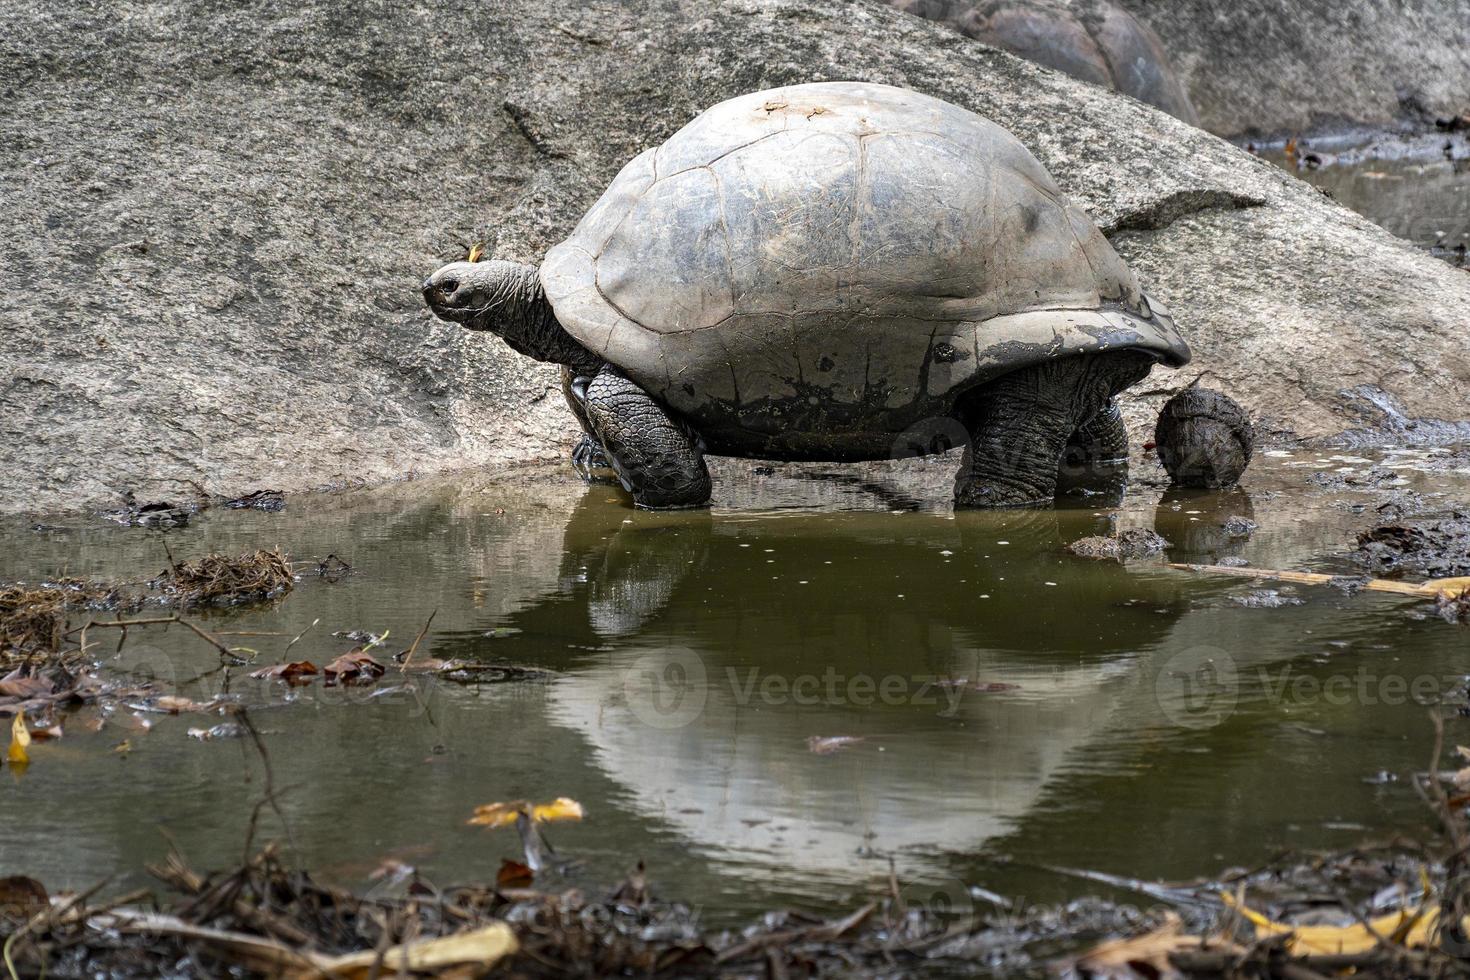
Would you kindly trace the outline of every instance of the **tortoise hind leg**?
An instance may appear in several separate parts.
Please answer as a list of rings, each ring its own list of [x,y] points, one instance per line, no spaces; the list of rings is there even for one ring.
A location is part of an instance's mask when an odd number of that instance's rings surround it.
[[[586,387],[585,407],[588,421],[624,488],[631,493],[637,506],[656,509],[701,506],[708,503],[712,484],[694,432],[615,367],[605,365]]]
[[[1115,394],[1146,376],[1154,360],[1149,355],[1129,352],[1068,357],[1013,371],[970,393],[958,412],[970,435],[956,484],[956,507],[1036,506],[1049,504],[1056,495],[1059,468],[1070,438],[1080,429],[1117,438],[1118,430],[1098,418]],[[1091,427],[1096,419],[1103,428],[1095,432]]]

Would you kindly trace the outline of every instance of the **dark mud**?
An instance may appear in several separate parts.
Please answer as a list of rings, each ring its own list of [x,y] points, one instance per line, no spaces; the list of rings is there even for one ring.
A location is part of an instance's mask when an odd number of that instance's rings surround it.
[[[1426,518],[1378,525],[1358,535],[1356,558],[1373,573],[1382,577],[1421,576],[1432,579],[1470,576],[1470,519],[1458,515],[1445,519]]]

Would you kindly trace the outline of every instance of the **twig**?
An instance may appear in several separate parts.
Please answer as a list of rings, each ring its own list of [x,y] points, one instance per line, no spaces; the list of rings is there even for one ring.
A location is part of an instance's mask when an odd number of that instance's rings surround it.
[[[406,653],[403,661],[400,667],[400,673],[406,671],[422,640],[428,631],[437,612],[436,608],[430,615],[424,626],[420,631],[413,643]]]
[[[287,821],[276,798],[273,769],[270,758],[259,732],[251,721],[245,708],[240,707],[234,713],[238,721],[250,737],[261,758],[265,779],[264,798],[253,811],[247,829],[244,851],[244,861],[248,865],[259,813],[262,805],[267,803],[273,809],[281,823],[293,850],[297,849]]]
[[[91,628],[119,628],[125,632],[129,627],[156,625],[180,624],[190,630],[213,647],[224,656],[238,663],[246,663],[247,659],[241,657],[211,634],[178,615],[167,617],[133,620],[99,621],[93,620],[79,628],[68,631],[67,636],[76,633],[82,633]]]
[[[319,624],[320,620],[319,618],[313,621],[309,626],[294,637],[288,644],[282,654],[282,660],[285,660],[291,649],[309,632]]]

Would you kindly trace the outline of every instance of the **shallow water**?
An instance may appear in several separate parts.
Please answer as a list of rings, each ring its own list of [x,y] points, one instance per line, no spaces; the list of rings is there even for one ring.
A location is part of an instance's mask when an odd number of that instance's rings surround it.
[[[1300,146],[1295,158],[1288,158],[1279,147],[1264,150],[1261,155],[1331,195],[1334,199],[1396,235],[1417,244],[1458,267],[1470,266],[1470,143],[1458,134],[1407,140],[1386,139],[1354,148]]]
[[[230,638],[275,663],[290,637],[319,622],[291,653],[321,664],[350,647],[333,630],[391,630],[388,650],[404,649],[434,612],[420,655],[544,669],[544,677],[474,684],[390,675],[369,688],[291,688],[216,671],[216,654],[185,630],[133,630],[121,654],[102,653],[105,669],[159,674],[199,699],[225,688],[243,697],[268,746],[287,827],[264,812],[261,835],[288,837],[319,876],[364,890],[381,859],[396,856],[440,883],[493,878],[502,858],[519,856],[515,832],[466,826],[477,803],[572,796],[586,806],[586,820],[548,828],[575,884],[601,889],[643,858],[661,897],[690,901],[716,922],[785,903],[828,912],[887,885],[890,858],[913,900],[966,905],[975,887],[1036,903],[1106,890],[1053,867],[1169,879],[1258,864],[1288,849],[1335,848],[1425,828],[1430,820],[1410,781],[1429,762],[1429,713],[1407,691],[1463,705],[1469,628],[1422,617],[1415,601],[1324,588],[1272,586],[1303,604],[1249,609],[1233,600],[1263,586],[1174,570],[1153,559],[1121,565],[1071,558],[1063,544],[1110,527],[1153,526],[1173,543],[1168,559],[1201,563],[1238,555],[1258,566],[1353,571],[1344,554],[1378,497],[1311,487],[1309,473],[1360,473],[1382,457],[1438,509],[1466,499],[1467,471],[1440,452],[1371,455],[1267,454],[1241,491],[1169,494],[1144,470],[1120,503],[1076,497],[1058,511],[952,514],[944,504],[951,460],[859,469],[783,466],[762,477],[748,463],[722,462],[711,512],[636,513],[614,489],[582,486],[564,468],[293,500],[283,514],[213,510],[167,535],[77,517],[58,529],[0,528],[0,578],[33,580],[64,573],[141,580],[165,567],[164,540],[176,557],[281,545],[300,560],[337,553],[353,566],[340,583],[305,576],[294,593],[272,607],[211,613],[210,629],[281,634]],[[114,875],[129,885],[175,841],[197,868],[236,863],[263,778],[248,740],[189,738],[218,719],[153,714],[146,733],[115,717],[94,733],[77,718],[60,741],[35,743],[28,772],[0,772],[2,867],[62,887]],[[1252,537],[1232,539],[1219,526],[1230,515],[1259,522]],[[808,749],[811,736],[862,738],[825,755]]]

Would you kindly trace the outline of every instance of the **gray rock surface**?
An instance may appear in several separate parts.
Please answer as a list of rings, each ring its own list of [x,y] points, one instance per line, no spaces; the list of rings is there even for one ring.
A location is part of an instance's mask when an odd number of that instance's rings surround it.
[[[1411,417],[1470,418],[1464,329],[1470,316],[1470,275],[1428,257],[1247,154],[1150,108],[1036,67],[874,2],[747,0],[743,2],[491,5],[288,2],[43,3],[15,0],[0,24],[0,417],[8,464],[0,473],[0,509],[29,512],[115,503],[129,489],[141,499],[282,489],[561,456],[573,440],[553,371],[430,317],[416,294],[421,277],[480,240],[501,257],[535,261],[576,224],[622,164],[715,102],[749,90],[811,80],[858,79],[905,85],[976,110],[1011,130],[1104,229],[1138,276],[1169,306],[1198,355],[1191,368],[1143,382],[1126,410],[1140,434],[1165,395],[1198,374],[1252,409],[1262,432],[1324,437],[1363,422],[1346,411],[1345,389],[1385,391]]]
[[[1131,13],[1110,0],[888,0],[893,6],[915,15],[949,25],[969,37],[1085,81],[1122,92],[1197,126],[1200,122],[1186,89],[1171,65],[1171,57],[1159,37]]]
[[[1422,126],[1436,117],[1451,117],[1470,109],[1470,0],[1117,0],[1160,35],[1194,103],[1204,127],[1222,135],[1239,137],[1314,131],[1354,124],[1380,126],[1408,123]]]

